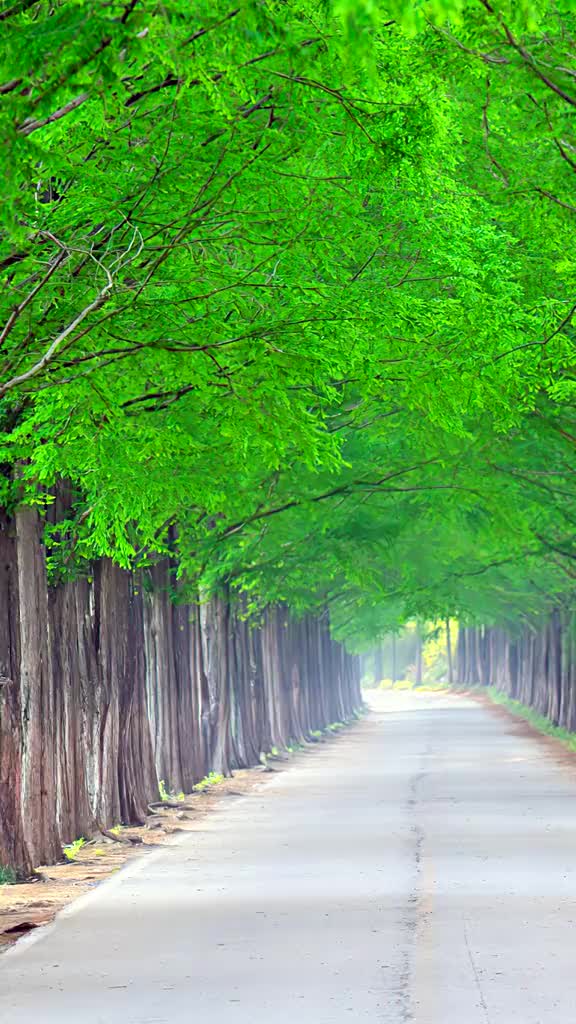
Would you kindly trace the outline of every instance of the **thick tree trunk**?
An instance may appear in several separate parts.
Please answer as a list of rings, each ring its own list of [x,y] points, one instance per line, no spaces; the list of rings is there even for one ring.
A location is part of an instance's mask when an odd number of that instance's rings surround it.
[[[208,769],[201,725],[202,719],[202,679],[203,669],[201,655],[201,641],[198,609],[182,604],[174,606],[172,619],[174,658],[176,673],[177,697],[177,717],[178,741],[181,771],[181,785],[184,792],[190,792],[194,784],[204,777]]]
[[[0,867],[10,868],[21,878],[28,876],[32,870],[33,863],[30,851],[26,844],[21,809],[22,785],[22,726],[20,700],[20,661],[18,609],[19,605],[16,543],[11,524],[3,516],[0,520]]]
[[[164,562],[149,570],[152,589],[144,601],[144,624],[145,668],[147,681],[148,710],[157,774],[170,791],[179,791],[183,785],[183,774],[178,723],[178,688],[175,655],[175,641],[174,606],[170,597],[170,577],[168,564]]]
[[[203,651],[203,664],[206,677],[210,731],[210,746],[208,760],[209,769],[226,776],[230,775],[232,766],[231,719],[230,636],[230,605],[223,597],[216,597],[201,606],[201,616]]]
[[[97,710],[98,718],[100,761],[100,785],[97,808],[97,819],[100,824],[137,823],[144,821],[149,802],[157,798],[158,790],[146,703],[142,590],[128,574],[105,559],[100,566],[98,588],[99,654],[101,685]]]
[[[35,864],[55,862],[63,855],[57,827],[57,779],[55,702],[51,652],[49,642],[48,603],[44,551],[41,541],[41,525],[36,508],[23,507],[16,514],[20,640],[20,679],[23,746],[22,769],[22,811],[26,842]]]
[[[97,688],[97,674],[93,656],[93,636],[89,624],[90,608],[88,584],[83,580],[50,589],[49,606],[57,757],[58,828],[63,842],[70,842],[79,837],[90,835],[96,825],[89,790],[89,781],[91,773],[90,757],[93,745],[89,721],[86,712],[91,703],[90,694],[92,687]]]

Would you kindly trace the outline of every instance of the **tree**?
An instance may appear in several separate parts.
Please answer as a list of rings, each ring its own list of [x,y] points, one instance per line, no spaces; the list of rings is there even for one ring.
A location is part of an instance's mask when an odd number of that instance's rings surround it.
[[[573,15],[552,5],[486,4],[296,4],[287,12],[271,4],[228,7],[166,3],[15,5],[3,14],[7,45],[2,81],[6,179],[1,264],[5,282],[0,385],[6,506],[18,501],[48,503],[64,485],[70,498],[48,532],[53,579],[90,571],[90,560],[109,555],[122,565],[145,565],[169,554],[193,589],[229,584],[249,594],[255,607],[286,600],[303,610],[330,604],[334,629],[360,644],[410,616],[512,614],[512,605],[552,601],[570,585],[565,569],[572,552],[570,485],[574,267],[570,257],[571,101],[569,65]]]

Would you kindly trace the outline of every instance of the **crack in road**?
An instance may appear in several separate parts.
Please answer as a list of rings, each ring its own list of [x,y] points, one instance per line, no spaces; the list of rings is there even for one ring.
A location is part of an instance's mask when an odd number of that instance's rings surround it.
[[[467,927],[467,923],[464,919],[463,925],[464,939],[468,957],[475,981],[481,1005],[485,1016],[486,1024],[492,1024],[491,1019],[480,980],[479,974],[470,945]]]
[[[412,839],[413,876],[411,893],[408,897],[402,924],[405,940],[399,983],[399,1024],[409,1024],[415,1020],[412,1002],[412,988],[418,929],[421,917],[421,883],[423,852],[425,833],[419,820],[418,811],[421,802],[420,789],[427,775],[426,760],[431,752],[429,744],[420,755],[420,766],[410,779],[408,798],[406,804],[409,832]]]

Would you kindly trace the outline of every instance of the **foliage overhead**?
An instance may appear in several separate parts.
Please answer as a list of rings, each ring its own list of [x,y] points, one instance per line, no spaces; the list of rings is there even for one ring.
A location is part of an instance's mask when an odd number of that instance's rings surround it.
[[[9,0],[1,5],[0,114],[2,137],[0,392],[4,506],[33,501],[44,509],[54,578],[86,570],[91,559],[106,555],[129,567],[170,555],[188,586],[205,590],[224,582],[248,593],[253,607],[279,600],[301,609],[329,604],[335,630],[358,646],[408,618],[450,615],[495,621],[534,614],[571,594],[576,553],[574,490],[576,258],[573,253],[576,86],[576,17],[571,2],[322,0],[190,3],[182,1]]]

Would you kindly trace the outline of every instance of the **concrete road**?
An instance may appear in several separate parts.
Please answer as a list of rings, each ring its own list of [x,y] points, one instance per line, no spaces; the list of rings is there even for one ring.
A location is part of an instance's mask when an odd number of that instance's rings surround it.
[[[0,1020],[8,1024],[348,1024],[355,1022],[453,1024],[570,1024],[576,1013],[576,780],[547,756],[537,740],[520,737],[502,718],[470,701],[453,697],[394,694],[381,698],[377,712],[357,730],[320,749],[249,797],[231,800],[194,834],[132,865],[67,910],[53,926],[0,958]]]

